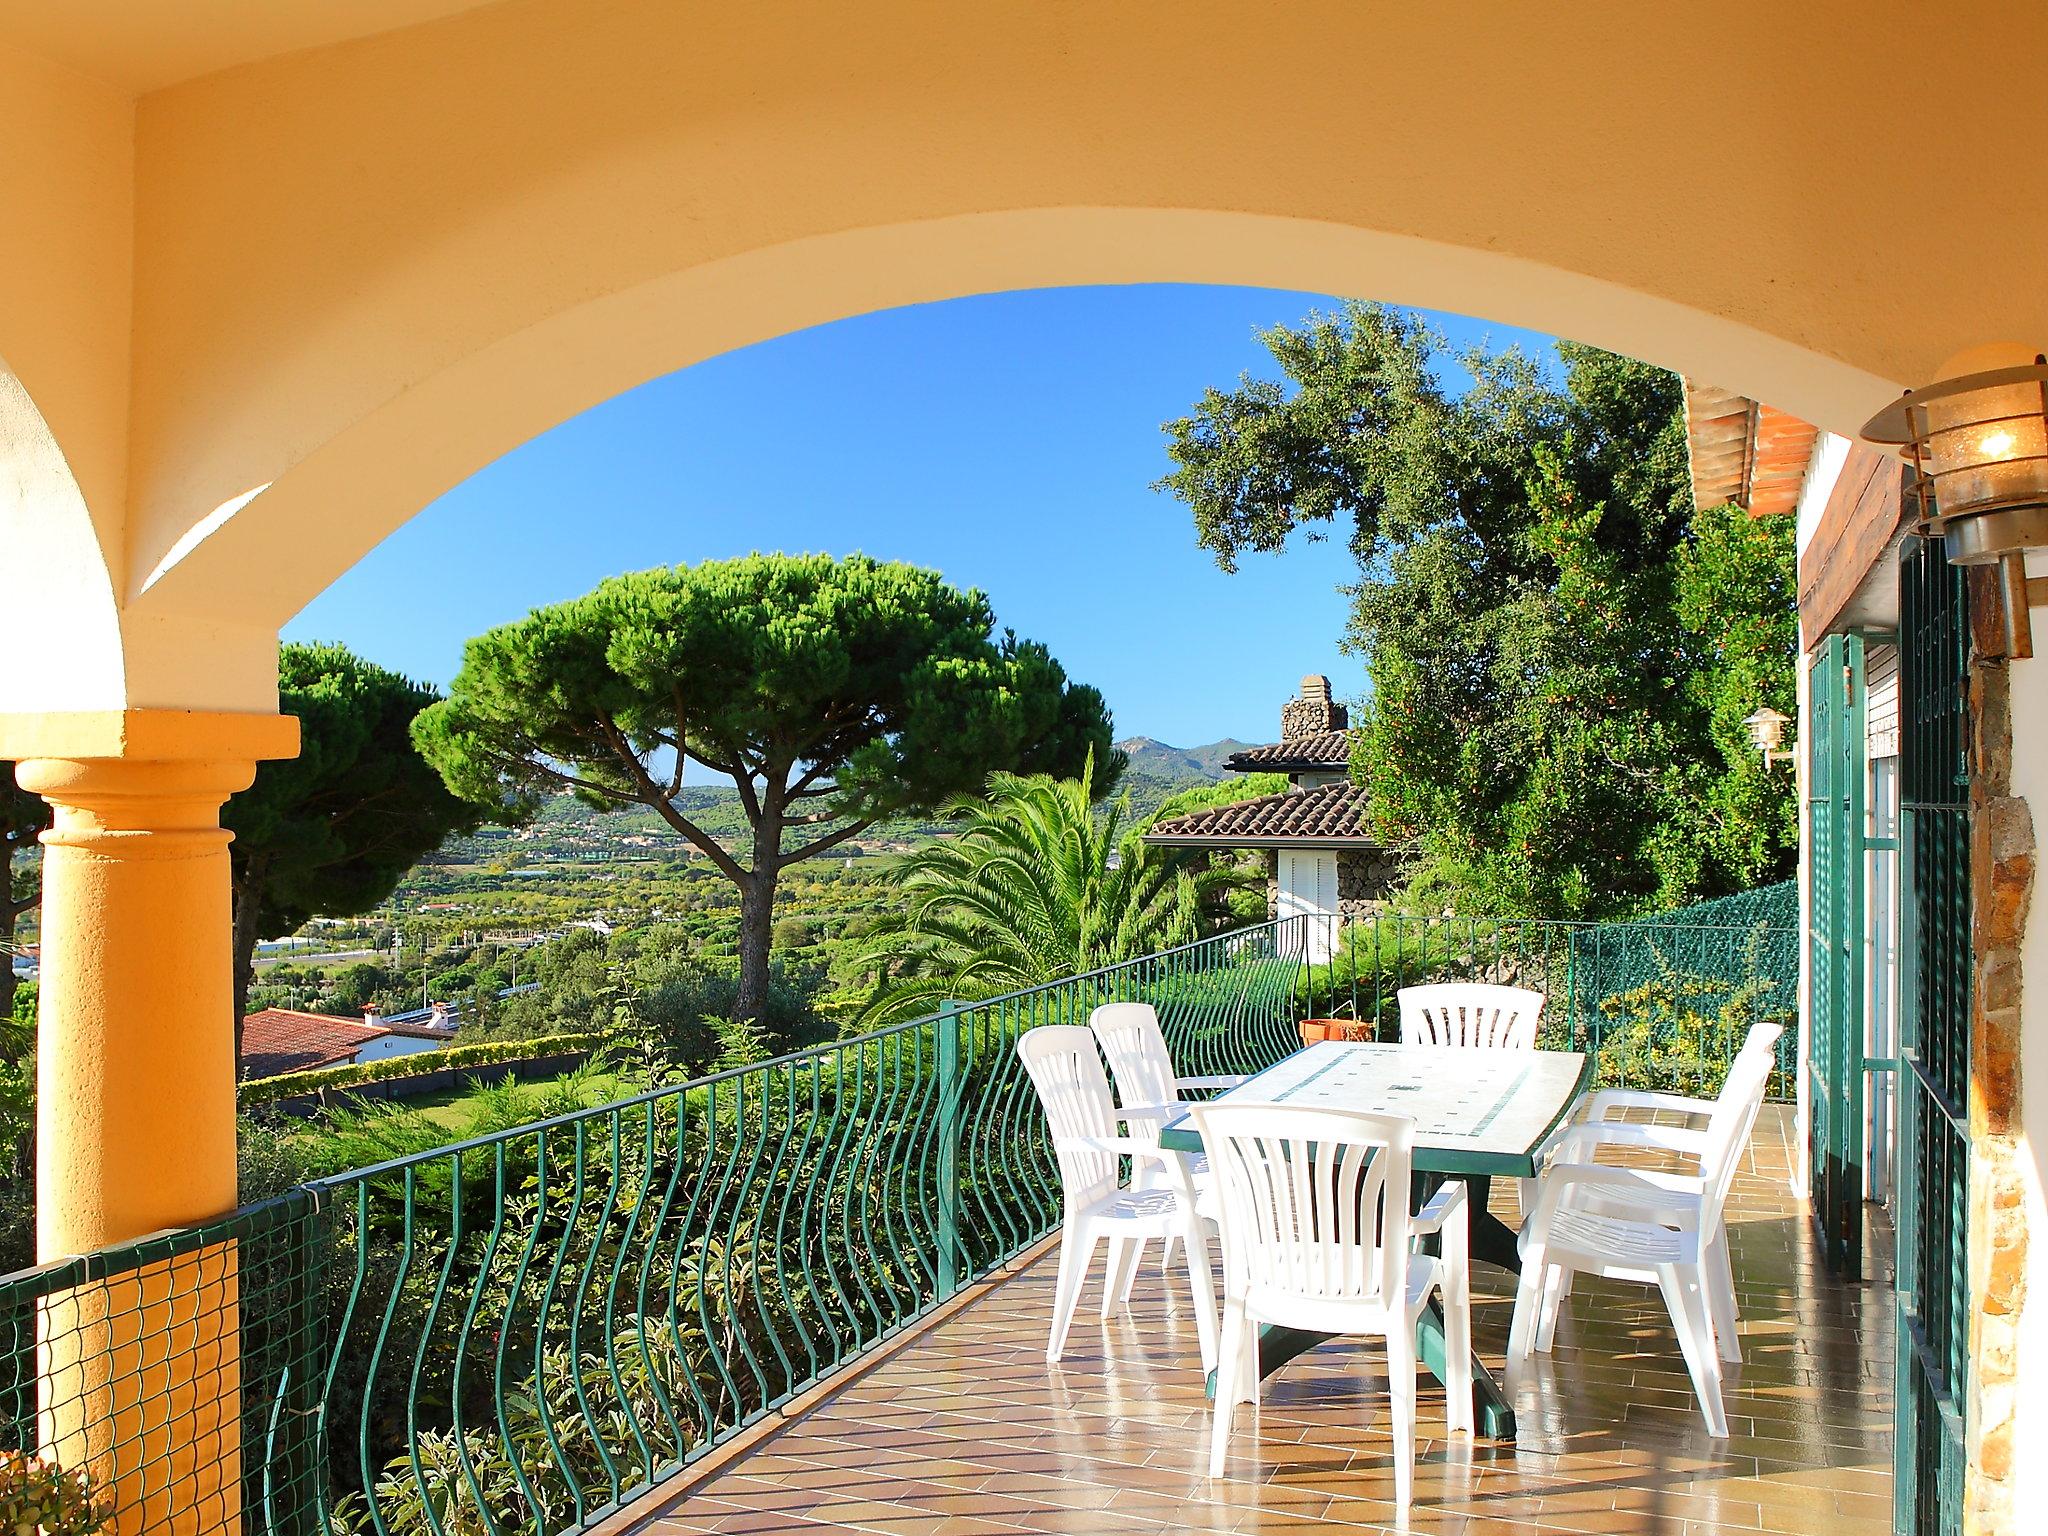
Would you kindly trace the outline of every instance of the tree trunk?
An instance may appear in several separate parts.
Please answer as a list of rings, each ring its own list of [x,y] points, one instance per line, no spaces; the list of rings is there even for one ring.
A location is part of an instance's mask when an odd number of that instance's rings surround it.
[[[762,813],[754,828],[752,871],[742,887],[739,932],[740,985],[734,1011],[739,1021],[759,1021],[766,1007],[770,973],[774,900],[780,869],[782,814],[777,787],[772,781],[762,803]]]
[[[234,972],[234,1050],[239,1074],[244,1023],[253,976],[254,951],[260,938],[257,928],[262,902],[264,882],[262,875],[252,866],[236,870],[232,891],[232,941]]]
[[[756,871],[742,890],[739,931],[739,981],[734,1013],[739,1020],[758,1021],[765,1009],[770,974],[774,874]]]
[[[25,906],[17,907],[11,899],[11,892],[0,888],[0,1022],[11,1018],[13,1002],[16,994],[16,983],[12,950],[16,924],[20,912],[26,910]],[[0,871],[0,878],[11,880],[11,870]]]

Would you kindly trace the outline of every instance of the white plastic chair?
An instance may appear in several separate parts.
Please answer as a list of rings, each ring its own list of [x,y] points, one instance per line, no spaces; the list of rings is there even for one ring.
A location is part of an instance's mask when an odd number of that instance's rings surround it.
[[[1139,1244],[1150,1237],[1183,1241],[1204,1371],[1215,1368],[1216,1304],[1202,1219],[1195,1213],[1195,1195],[1177,1163],[1152,1140],[1114,1134],[1118,1120],[1092,1032],[1077,1026],[1043,1026],[1024,1031],[1016,1048],[1047,1116],[1062,1182],[1063,1212],[1060,1261],[1046,1359],[1054,1363],[1062,1357],[1072,1318],[1098,1243],[1111,1243],[1104,1297],[1120,1296]],[[1152,1187],[1118,1185],[1120,1157],[1161,1165],[1166,1181]]]
[[[1545,1000],[1544,994],[1527,989],[1483,983],[1457,982],[1403,988],[1397,993],[1402,1043],[1464,1048],[1522,1050],[1535,1050],[1539,1023]]]
[[[1709,1119],[1730,1102],[1731,1084],[1742,1081],[1732,1066],[1719,1096],[1711,1100],[1691,1098],[1665,1092],[1616,1088],[1587,1091],[1577,1099],[1560,1125],[1534,1155],[1539,1171],[1568,1137],[1580,1137],[1591,1125],[1610,1128],[1603,1138],[1608,1144],[1654,1147],[1698,1156],[1704,1127],[1657,1125],[1609,1119],[1615,1111],[1650,1111],[1679,1114],[1695,1119]],[[1782,1026],[1759,1022],[1749,1029],[1735,1062],[1757,1052],[1766,1057],[1765,1087],[1775,1063],[1775,1048],[1783,1032]],[[1536,1195],[1534,1178],[1519,1180],[1523,1212],[1532,1211]]]
[[[1234,1088],[1248,1079],[1243,1075],[1177,1076],[1154,1006],[1144,1003],[1121,1002],[1099,1005],[1090,1014],[1089,1027],[1108,1062],[1115,1086],[1119,1113],[1136,1139],[1150,1139],[1155,1146],[1165,1125],[1184,1111],[1183,1092]],[[1204,1153],[1163,1153],[1178,1158],[1185,1173],[1198,1192],[1207,1181],[1208,1167]],[[1146,1163],[1133,1170],[1133,1186],[1152,1187],[1164,1182],[1164,1162]],[[1117,1299],[1128,1300],[1144,1245],[1140,1242]],[[1169,1238],[1162,1254],[1162,1269],[1171,1263],[1173,1244]],[[1106,1292],[1103,1309],[1107,1312],[1112,1297]]]
[[[1396,1457],[1396,1501],[1404,1516],[1412,1497],[1416,1384],[1416,1325],[1432,1293],[1441,1291],[1445,1316],[1448,1427],[1472,1432],[1468,1220],[1463,1182],[1445,1182],[1421,1214],[1409,1215],[1412,1123],[1404,1118],[1274,1105],[1207,1104],[1190,1109],[1215,1171],[1225,1284],[1209,1475],[1223,1471],[1235,1404],[1259,1399],[1258,1327],[1273,1324],[1320,1333],[1378,1335],[1387,1351]],[[1415,1236],[1441,1233],[1441,1256],[1416,1253]]]
[[[1099,1005],[1090,1013],[1089,1026],[1107,1059],[1114,1079],[1121,1114],[1134,1121],[1149,1113],[1161,1123],[1182,1112],[1182,1092],[1236,1087],[1248,1079],[1243,1075],[1178,1076],[1153,1005],[1123,1002]]]
[[[1590,1163],[1601,1146],[1647,1148],[1678,1153],[1696,1160],[1693,1171],[1638,1169],[1629,1170],[1668,1193],[1697,1200],[1711,1171],[1708,1162],[1722,1146],[1731,1162],[1726,1171],[1730,1180],[1754,1129],[1776,1060],[1776,1045],[1784,1030],[1777,1024],[1759,1023],[1751,1027],[1718,1096],[1711,1101],[1645,1090],[1603,1089],[1584,1096],[1586,1120],[1563,1127],[1538,1156],[1570,1163]],[[1739,1314],[1723,1217],[1702,1231],[1709,1299],[1720,1356],[1731,1363],[1741,1361]],[[1560,1302],[1571,1291],[1568,1279],[1560,1279],[1545,1296],[1538,1347],[1547,1350],[1554,1335]],[[1707,1124],[1682,1126],[1610,1119],[1611,1113],[1628,1110],[1681,1114]],[[1522,1180],[1523,1210],[1535,1209],[1534,1180]],[[1589,1194],[1587,1201],[1597,1207],[1602,1201]]]
[[[1724,1204],[1754,1124],[1773,1063],[1768,1050],[1739,1053],[1707,1128],[1694,1132],[1649,1125],[1628,1125],[1627,1143],[1695,1151],[1701,1167],[1696,1175],[1657,1172],[1585,1162],[1622,1127],[1611,1123],[1575,1127],[1565,1137],[1550,1168],[1538,1180],[1538,1197],[1522,1239],[1522,1273],[1507,1354],[1510,1371],[1520,1370],[1534,1352],[1552,1346],[1559,1307],[1574,1272],[1657,1285],[1665,1299],[1710,1435],[1724,1439],[1729,1431],[1721,1392],[1721,1355],[1739,1360],[1733,1287],[1724,1222]]]

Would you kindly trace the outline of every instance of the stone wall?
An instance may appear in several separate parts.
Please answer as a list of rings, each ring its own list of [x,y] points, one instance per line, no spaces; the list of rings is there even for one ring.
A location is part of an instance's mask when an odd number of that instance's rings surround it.
[[[2015,1420],[2019,1394],[2020,1319],[2027,1289],[2026,1148],[2020,1125],[2021,955],[2035,866],[2035,835],[2028,803],[2012,791],[2011,678],[2005,652],[2001,605],[1986,583],[1972,582],[1973,651],[1970,668],[1971,842],[1973,984],[1970,1103],[1971,1164],[1968,1217],[1971,1311],[1964,1530],[1972,1536],[2015,1536],[2020,1529],[2015,1502]]]

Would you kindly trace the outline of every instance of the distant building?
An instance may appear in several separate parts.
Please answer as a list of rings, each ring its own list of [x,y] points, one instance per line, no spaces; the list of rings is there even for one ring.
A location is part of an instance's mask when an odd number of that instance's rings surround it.
[[[445,1047],[455,1042],[454,1028],[386,1021],[373,1012],[354,1018],[268,1007],[248,1014],[244,1021],[239,1071],[244,1079],[262,1078],[319,1067],[361,1062]]]
[[[1364,791],[1349,781],[1350,736],[1346,707],[1332,699],[1328,677],[1313,675],[1303,678],[1301,696],[1283,706],[1281,741],[1232,754],[1224,765],[1235,772],[1284,772],[1290,779],[1289,790],[1154,823],[1144,841],[1157,846],[1263,851],[1268,874],[1268,917],[1323,916],[1330,922],[1309,924],[1311,956],[1325,959],[1343,922],[1363,917],[1382,904],[1399,878],[1400,860],[1364,828]]]

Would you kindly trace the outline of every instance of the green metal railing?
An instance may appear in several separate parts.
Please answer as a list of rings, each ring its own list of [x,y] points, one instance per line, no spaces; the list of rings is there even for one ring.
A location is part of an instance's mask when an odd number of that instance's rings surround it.
[[[1058,1178],[1037,1104],[1014,1051],[1024,1030],[1084,1021],[1105,1000],[1151,1001],[1185,1073],[1255,1072],[1296,1048],[1301,1017],[1334,1007],[1387,1029],[1394,986],[1447,975],[1520,980],[1552,993],[1552,1039],[1609,1051],[1625,1071],[1692,1088],[1692,1064],[1734,1044],[1736,1007],[1775,1008],[1793,973],[1778,966],[1770,908],[1752,924],[1578,926],[1380,919],[1338,937],[1295,917],[1007,996],[954,1003],[939,1015],[326,1180],[209,1225],[0,1280],[0,1443],[48,1446],[60,1462],[91,1467],[101,1501],[124,1509],[124,1529],[156,1529],[158,1509],[209,1510],[179,1529],[226,1529],[234,1503],[247,1536],[484,1536],[577,1531],[912,1324],[965,1284],[988,1276],[1050,1231],[1059,1217]],[[224,1419],[197,1471],[167,1448],[197,1415]]]

